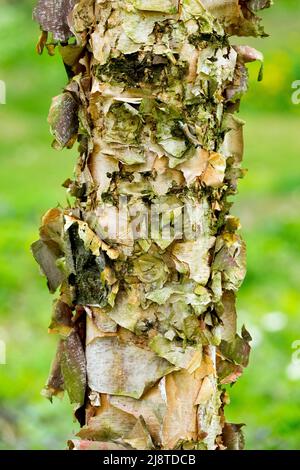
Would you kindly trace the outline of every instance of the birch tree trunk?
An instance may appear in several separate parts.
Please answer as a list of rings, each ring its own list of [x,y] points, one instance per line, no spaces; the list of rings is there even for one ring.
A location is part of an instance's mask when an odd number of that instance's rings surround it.
[[[255,11],[270,6],[270,0],[39,0],[33,14],[43,30],[38,46],[39,53],[46,46],[49,52],[59,49],[70,80],[63,93],[53,99],[49,119],[56,148],[70,147],[78,140],[79,156],[74,179],[63,183],[72,197],[70,207],[51,209],[43,218],[39,241],[33,244],[33,253],[47,279],[51,293],[60,290],[54,304],[50,333],[58,333],[61,337],[44,394],[50,399],[67,391],[82,429],[69,447],[78,449],[240,449],[243,445],[241,426],[225,423],[224,407],[229,401],[225,385],[234,383],[248,364],[250,336],[244,327],[240,337],[236,330],[235,296],[245,276],[245,246],[239,234],[239,220],[230,214],[231,198],[237,191],[237,180],[242,177],[243,123],[237,116],[241,96],[247,89],[247,62],[263,58],[256,50],[245,46],[231,46],[229,36],[265,36]]]

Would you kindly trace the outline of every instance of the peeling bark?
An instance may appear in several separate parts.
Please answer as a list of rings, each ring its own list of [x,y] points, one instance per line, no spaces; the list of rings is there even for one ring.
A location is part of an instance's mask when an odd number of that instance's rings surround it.
[[[239,220],[230,214],[231,204],[228,199],[237,192],[237,180],[242,177],[243,123],[236,115],[242,94],[247,90],[247,61],[262,60],[262,55],[250,47],[232,46],[229,40],[231,34],[265,36],[256,11],[271,5],[269,0],[130,0],[119,1],[95,0],[39,0],[34,16],[51,39],[44,32],[37,48],[59,49],[70,79],[63,93],[53,100],[49,117],[55,148],[71,147],[78,140],[80,152],[74,178],[63,184],[75,199],[71,207],[51,210],[44,216],[39,241],[32,245],[33,254],[47,278],[50,292],[59,291],[49,330],[61,336],[57,355],[44,393],[49,398],[67,391],[82,425],[78,438],[68,444],[74,449],[240,449],[243,445],[241,426],[226,423],[224,413],[228,398],[224,385],[235,382],[248,364],[250,336],[244,328],[240,337],[236,330],[235,296],[245,276],[245,246],[239,234]]]

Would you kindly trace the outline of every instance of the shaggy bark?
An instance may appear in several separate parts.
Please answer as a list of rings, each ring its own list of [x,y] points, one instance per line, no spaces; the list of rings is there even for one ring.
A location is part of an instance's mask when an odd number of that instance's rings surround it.
[[[230,35],[263,36],[264,32],[255,12],[270,5],[269,0],[78,0],[40,0],[33,14],[43,30],[38,46],[39,53],[46,46],[51,54],[58,48],[69,76],[69,82],[62,94],[54,98],[49,117],[55,148],[71,147],[78,140],[80,153],[74,179],[64,182],[73,201],[67,209],[51,209],[43,218],[39,241],[33,244],[33,253],[47,279],[50,292],[60,291],[54,306],[50,332],[62,336],[44,394],[49,398],[67,391],[81,425],[78,438],[69,443],[72,449],[239,449],[243,444],[241,425],[226,424],[223,407],[229,402],[225,385],[234,383],[248,364],[251,337],[244,328],[240,337],[236,330],[235,296],[245,276],[245,246],[239,234],[239,220],[229,213],[231,205],[228,198],[236,193],[238,178],[242,177],[243,122],[235,115],[242,95],[247,89],[247,61],[262,60],[261,54],[246,46],[231,46]]]

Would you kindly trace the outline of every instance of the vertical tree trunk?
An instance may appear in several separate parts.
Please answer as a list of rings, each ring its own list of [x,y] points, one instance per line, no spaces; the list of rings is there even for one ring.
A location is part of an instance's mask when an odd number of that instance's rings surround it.
[[[63,93],[53,100],[49,116],[55,148],[70,147],[78,140],[80,154],[74,179],[64,183],[73,199],[69,207],[52,209],[44,216],[39,241],[33,244],[33,253],[47,278],[50,292],[61,291],[54,305],[50,332],[62,335],[44,394],[50,398],[67,390],[81,426],[78,438],[70,443],[71,448],[120,449],[237,449],[243,446],[241,426],[226,423],[223,410],[229,399],[224,385],[234,383],[248,363],[250,337],[245,329],[238,335],[236,329],[235,295],[245,276],[245,245],[238,234],[239,220],[230,214],[230,197],[236,193],[237,181],[243,174],[241,163],[243,150],[242,121],[235,116],[241,96],[247,89],[246,62],[262,58],[258,52],[248,47],[230,46],[230,35],[265,35],[255,12],[270,5],[270,0],[129,0],[120,1],[91,0],[40,0],[33,14],[43,31],[38,47],[40,53],[45,45],[51,54],[58,47],[69,76],[69,82]]]

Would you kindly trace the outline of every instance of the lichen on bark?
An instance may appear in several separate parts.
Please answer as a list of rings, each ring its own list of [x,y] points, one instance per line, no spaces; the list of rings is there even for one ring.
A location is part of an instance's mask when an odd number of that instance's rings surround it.
[[[50,292],[59,290],[49,330],[61,336],[56,357],[44,393],[49,399],[67,390],[82,428],[70,447],[81,449],[226,449],[242,447],[241,425],[226,423],[224,409],[229,400],[225,385],[234,383],[248,364],[251,337],[244,327],[240,336],[236,330],[235,296],[245,277],[245,245],[239,234],[239,220],[230,213],[230,197],[237,193],[237,180],[242,177],[243,123],[236,115],[241,97],[247,91],[247,61],[262,60],[261,54],[249,47],[231,45],[230,36],[265,36],[256,12],[271,5],[270,0],[68,0],[39,0],[34,15],[43,30],[38,46],[39,53],[46,46],[51,54],[58,47],[70,79],[63,93],[53,100],[49,120],[56,148],[71,147],[78,140],[79,156],[74,179],[64,183],[74,201],[67,209],[51,209],[43,218],[39,241],[33,244],[33,253],[47,279]]]

